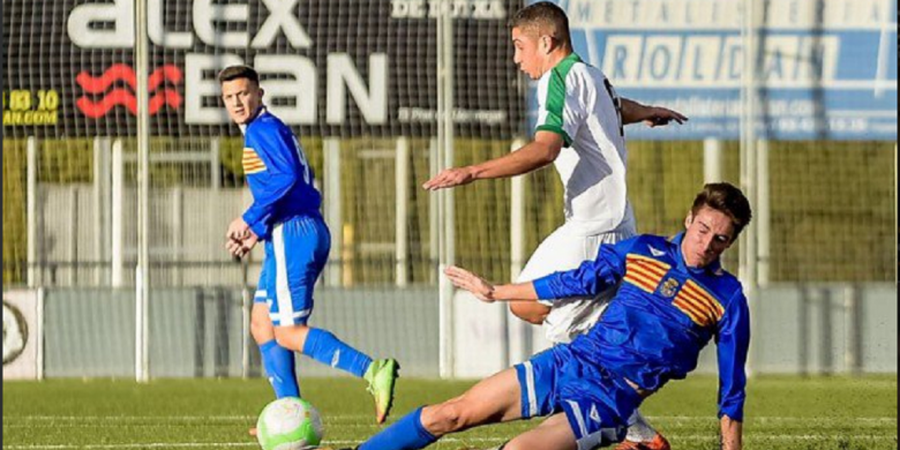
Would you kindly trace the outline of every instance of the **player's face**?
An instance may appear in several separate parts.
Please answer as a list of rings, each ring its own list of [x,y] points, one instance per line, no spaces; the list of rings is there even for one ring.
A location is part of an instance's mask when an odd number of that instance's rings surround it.
[[[262,102],[263,90],[254,82],[246,78],[240,78],[223,82],[221,86],[222,92],[222,98],[225,104],[226,109],[231,119],[237,124],[245,124],[251,121],[256,113]]]
[[[686,263],[690,267],[704,267],[717,260],[724,251],[732,244],[734,237],[734,226],[730,218],[723,212],[704,206],[695,214],[689,214],[685,221],[686,231],[682,243],[681,250]]]
[[[539,44],[540,38],[530,33],[523,32],[520,28],[517,27],[512,29],[512,39],[514,47],[514,62],[518,65],[520,70],[529,76],[531,79],[536,80],[542,76],[544,72],[542,68],[544,60]]]

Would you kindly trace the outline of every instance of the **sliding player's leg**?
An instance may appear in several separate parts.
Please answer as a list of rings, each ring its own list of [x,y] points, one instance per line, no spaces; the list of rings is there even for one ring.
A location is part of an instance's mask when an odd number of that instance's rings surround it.
[[[570,346],[564,344],[552,348],[517,366],[522,388],[522,416],[526,418],[552,414],[564,418],[570,431],[563,430],[562,418],[555,418],[544,425],[511,441],[504,446],[504,450],[545,450],[588,449],[608,446],[621,441],[625,438],[629,418],[641,403],[641,396],[626,380],[586,360],[572,352]]]
[[[464,394],[440,404],[418,408],[359,446],[357,450],[415,450],[423,448],[435,442],[443,436],[482,425],[513,420],[521,418],[521,391],[517,374],[515,369],[507,369],[478,383]]]
[[[555,414],[546,420],[539,426],[518,436],[503,446],[503,450],[566,450],[593,449],[611,446],[620,441],[626,433],[625,428],[614,416],[612,410],[602,403],[597,403],[595,399],[585,398],[583,399],[566,399],[561,402],[563,412]]]
[[[577,441],[574,433],[564,413],[558,413],[553,415],[535,428],[518,436],[503,446],[502,450],[545,450],[549,449],[558,450],[577,450]]]
[[[671,450],[670,445],[666,438],[650,425],[637,409],[629,420],[629,426],[626,438],[616,448],[616,450]]]
[[[610,446],[622,438],[625,425],[620,420],[612,418],[617,414],[610,414],[609,396],[601,395],[604,399],[589,395],[587,400],[567,398],[561,401],[563,412],[554,414],[539,426],[492,450],[574,450],[580,448],[593,448]],[[662,436],[654,432],[650,435],[640,436],[638,440],[622,441],[615,450],[625,448],[632,450],[657,450],[664,444],[668,449],[668,444]],[[574,392],[585,392],[589,393],[595,389],[580,387]],[[636,412],[627,423],[633,423],[634,418],[640,414]],[[633,432],[633,425],[627,429],[629,434]]]

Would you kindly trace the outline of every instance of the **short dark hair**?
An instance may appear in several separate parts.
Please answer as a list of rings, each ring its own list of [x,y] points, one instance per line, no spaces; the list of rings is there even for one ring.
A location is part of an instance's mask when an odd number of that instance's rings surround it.
[[[725,182],[711,183],[706,184],[701,192],[695,198],[691,211],[694,216],[704,207],[708,207],[728,215],[731,220],[735,231],[734,236],[735,240],[745,226],[749,224],[752,218],[752,212],[749,202],[740,189],[729,183]]]
[[[510,28],[519,28],[523,30],[530,29],[539,29],[544,31],[553,38],[561,42],[570,49],[572,48],[569,25],[568,19],[564,10],[555,4],[547,1],[542,1],[523,8],[516,12],[510,22]]]
[[[220,85],[224,82],[242,78],[248,79],[259,86],[259,74],[252,68],[245,65],[235,65],[224,68],[217,76]]]

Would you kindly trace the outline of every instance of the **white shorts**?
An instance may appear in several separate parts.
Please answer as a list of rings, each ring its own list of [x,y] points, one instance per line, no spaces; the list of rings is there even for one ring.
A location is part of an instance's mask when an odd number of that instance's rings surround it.
[[[560,271],[575,269],[584,261],[596,258],[601,244],[615,243],[636,235],[633,212],[628,208],[626,215],[619,227],[610,232],[592,235],[584,235],[569,224],[564,224],[543,240],[528,261],[516,282],[527,282]],[[571,342],[578,335],[586,333],[599,319],[608,302],[615,294],[617,287],[613,287],[602,292],[595,298],[574,298],[546,301],[541,301],[552,308],[543,325],[546,338],[554,344]]]

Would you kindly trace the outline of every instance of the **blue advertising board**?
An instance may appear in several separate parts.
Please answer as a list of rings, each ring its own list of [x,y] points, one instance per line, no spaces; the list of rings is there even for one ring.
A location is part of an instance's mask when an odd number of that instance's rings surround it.
[[[756,61],[759,66],[759,106],[757,130],[760,137],[782,140],[897,140],[897,0],[768,0],[762,5]],[[664,105],[685,113],[691,120],[686,126],[657,128],[629,127],[629,139],[739,139],[743,103],[741,97],[744,73],[743,0],[557,0],[569,17],[575,51],[587,62],[602,69],[611,80],[619,95],[648,104]]]

